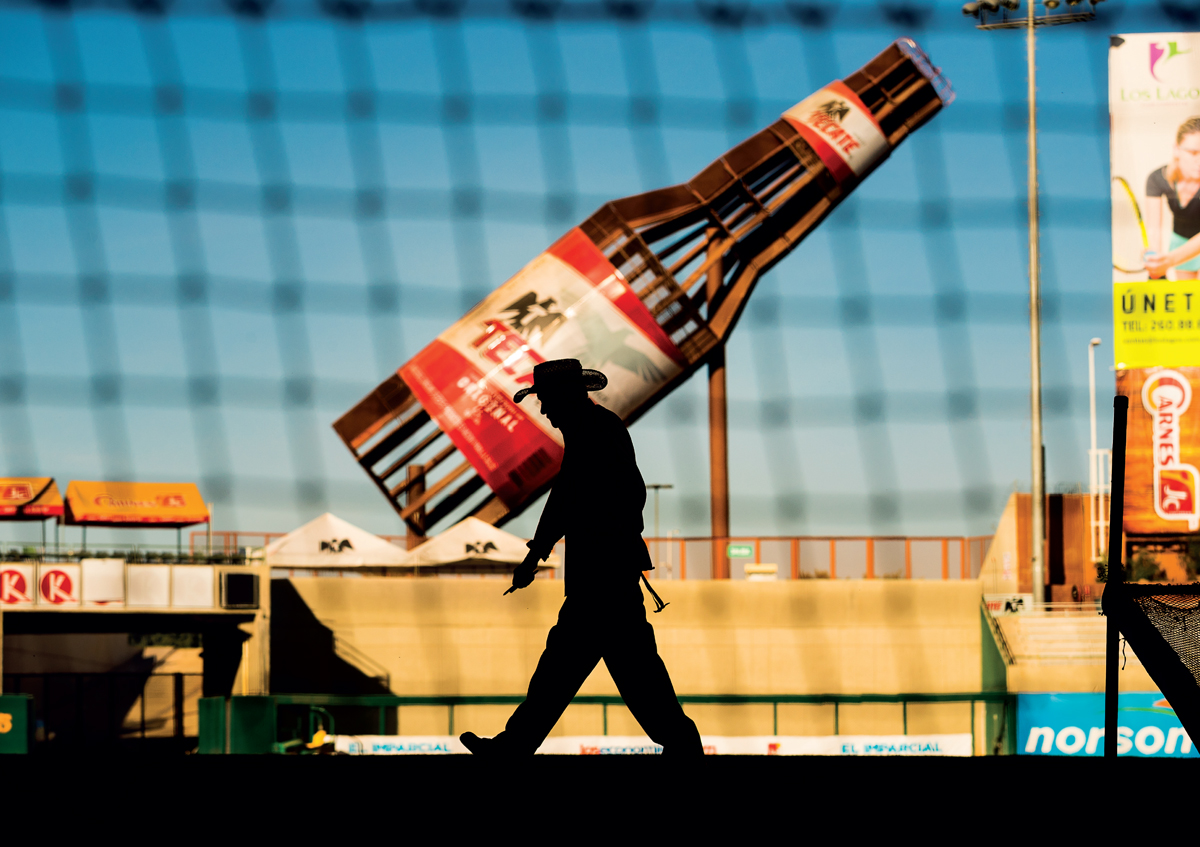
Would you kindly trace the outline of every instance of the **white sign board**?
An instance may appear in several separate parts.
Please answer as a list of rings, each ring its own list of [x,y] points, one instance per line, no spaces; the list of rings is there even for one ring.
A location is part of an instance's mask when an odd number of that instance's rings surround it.
[[[80,563],[82,574],[82,600],[84,606],[99,607],[110,607],[123,606],[125,602],[125,561],[121,559],[82,559]]]
[[[171,606],[179,608],[211,608],[216,605],[215,600],[214,584],[215,568],[207,565],[172,565],[172,579]]]
[[[876,736],[829,736],[821,737],[775,736],[703,737],[704,753],[712,755],[930,756],[968,757],[972,755],[972,736],[968,733],[955,734]],[[469,753],[456,736],[340,736],[325,736],[337,752],[355,755],[419,755]],[[536,753],[554,755],[660,755],[663,749],[645,736],[559,736],[546,739]]]
[[[127,604],[132,607],[168,607],[170,603],[170,576],[171,566],[164,564],[150,564],[146,565],[130,565],[127,569]]]

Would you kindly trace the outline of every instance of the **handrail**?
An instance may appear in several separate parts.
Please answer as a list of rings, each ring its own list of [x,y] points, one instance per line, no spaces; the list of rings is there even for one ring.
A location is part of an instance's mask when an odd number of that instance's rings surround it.
[[[981,598],[980,604],[982,612],[995,641],[1001,652],[1006,664],[1010,666],[1016,664],[1015,652],[1011,648],[1001,626],[987,606],[986,602]]]
[[[917,576],[929,579],[969,579],[977,577],[992,538],[988,536],[939,535],[924,536],[882,535],[742,535],[720,536],[643,536],[658,569],[650,573],[650,578],[687,580],[691,558],[691,579],[706,579],[713,562],[721,558],[743,559],[747,562],[777,564],[779,578],[818,578],[911,579]],[[214,553],[242,550],[248,540],[265,545],[283,533],[214,531]],[[395,566],[384,570],[392,575],[423,576],[460,571],[453,568],[429,569]],[[288,576],[311,575],[322,568],[281,568]],[[377,537],[406,550],[406,537],[383,535]],[[192,549],[208,539],[205,532],[192,532],[190,543]],[[744,546],[747,552],[730,556],[724,552],[725,545]],[[889,548],[885,545],[903,545],[902,551],[892,546],[886,562],[880,559]],[[561,557],[566,544],[561,541],[554,551]],[[785,546],[764,554],[767,545]],[[480,573],[474,566],[460,572]]]

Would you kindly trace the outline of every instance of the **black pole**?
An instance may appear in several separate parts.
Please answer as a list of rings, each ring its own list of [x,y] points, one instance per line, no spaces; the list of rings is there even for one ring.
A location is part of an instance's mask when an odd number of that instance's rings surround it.
[[[1128,419],[1129,397],[1119,395],[1114,398],[1114,406],[1108,548],[1105,598],[1123,582],[1122,558],[1123,540],[1123,500],[1125,473],[1126,438]],[[1109,613],[1106,623],[1105,726],[1104,758],[1116,758],[1118,744],[1119,640],[1120,636],[1115,619]]]

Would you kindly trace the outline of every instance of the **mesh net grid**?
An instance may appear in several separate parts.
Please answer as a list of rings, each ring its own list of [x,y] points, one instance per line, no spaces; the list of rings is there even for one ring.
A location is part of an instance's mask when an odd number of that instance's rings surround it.
[[[1164,586],[1127,586],[1132,602],[1139,608],[1162,638],[1172,649],[1200,687],[1200,583],[1186,586],[1175,586],[1169,591],[1164,590]]]
[[[375,532],[396,532],[399,523],[329,428],[331,422],[480,298],[606,200],[679,182],[830,79],[854,69],[897,36],[913,36],[952,80],[961,98],[916,136],[759,287],[729,345],[732,519],[740,533],[969,534],[990,530],[1014,483],[1028,486],[1028,341],[1024,201],[1024,62],[1022,41],[976,32],[955,6],[928,3],[522,2],[227,2],[220,0],[153,2],[0,0],[0,452],[8,475],[198,481],[221,529],[287,530],[328,509]],[[1108,333],[1108,208],[1105,32],[1187,28],[1159,4],[1102,4],[1096,23],[1040,35],[1043,231],[1043,370],[1049,488],[1062,491],[1086,478],[1088,338]],[[676,484],[662,499],[662,525],[695,536],[708,531],[707,415],[703,379],[693,379],[633,429],[646,480]],[[37,528],[4,528],[28,540]]]

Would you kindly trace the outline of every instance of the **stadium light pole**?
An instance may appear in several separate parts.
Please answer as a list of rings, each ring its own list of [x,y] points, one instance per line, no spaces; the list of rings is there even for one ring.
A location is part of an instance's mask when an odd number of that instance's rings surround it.
[[[666,489],[673,489],[673,484],[654,483],[645,485],[646,490],[652,490],[654,495],[654,536],[655,554],[660,554],[659,525],[659,495],[661,490]]]
[[[1112,454],[1110,450],[1100,449],[1097,442],[1096,382],[1095,371],[1095,350],[1103,341],[1099,338],[1091,338],[1088,348],[1090,430],[1089,469],[1089,498],[1090,526],[1089,531],[1092,562],[1098,562],[1104,554],[1107,542],[1108,520],[1104,500],[1107,487],[1104,456]]]
[[[666,484],[656,483],[654,484],[645,484],[646,490],[652,490],[654,494],[654,535],[655,539],[659,539],[659,494],[662,489],[673,489],[673,484]]]
[[[1093,452],[1097,450],[1097,424],[1096,401],[1095,356],[1095,348],[1103,342],[1101,338],[1092,338],[1089,342],[1088,352],[1089,360],[1089,389],[1090,411],[1090,448]],[[1095,484],[1099,479],[1091,481]]]
[[[1028,2],[1026,15],[1009,17],[1009,13],[1020,10],[1020,0],[982,0],[966,3],[962,8],[963,14],[979,19],[977,28],[983,30],[1024,29],[1026,33],[1028,93],[1028,164],[1029,294],[1031,375],[1031,581],[1035,605],[1045,603],[1045,487],[1042,409],[1040,341],[1039,218],[1037,160],[1036,92],[1036,27],[1091,21],[1095,16],[1092,10],[1055,12],[1061,5],[1060,0],[1041,0],[1045,10],[1041,17],[1037,15],[1032,0]],[[1073,8],[1081,4],[1083,0],[1067,0],[1068,7]],[[1094,7],[1100,0],[1088,0]],[[989,15],[999,16],[989,23]]]

